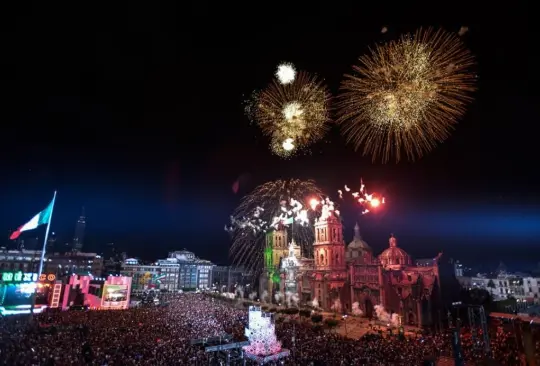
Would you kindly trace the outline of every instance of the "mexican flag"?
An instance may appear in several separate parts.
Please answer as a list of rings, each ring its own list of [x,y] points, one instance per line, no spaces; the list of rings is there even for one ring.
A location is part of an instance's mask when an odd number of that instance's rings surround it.
[[[14,231],[10,237],[11,240],[14,240],[18,238],[22,232],[32,230],[36,228],[41,225],[48,224],[50,221],[53,209],[55,199],[53,199],[50,204],[42,211],[37,214],[29,221],[23,225],[19,227],[16,231]]]

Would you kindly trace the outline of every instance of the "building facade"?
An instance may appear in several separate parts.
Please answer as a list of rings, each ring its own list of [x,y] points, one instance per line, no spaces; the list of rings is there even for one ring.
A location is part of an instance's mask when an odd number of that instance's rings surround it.
[[[133,277],[132,288],[132,292],[141,292],[150,289],[157,289],[169,291],[177,291],[181,290],[186,291],[211,288],[212,284],[212,270],[214,266],[211,262],[198,258],[191,252],[184,250],[178,251],[170,252],[168,258],[159,260],[149,265],[139,263],[138,259],[130,258],[125,260],[122,266],[120,273],[125,276],[129,276]]]
[[[470,277],[457,277],[458,281],[463,288],[470,289],[476,288],[485,290],[490,293],[495,301],[501,301],[512,297],[522,304],[540,304],[540,278],[534,277],[527,275],[523,275],[501,272],[494,276],[487,276],[480,274]]]
[[[253,280],[252,273],[248,271],[241,267],[225,266],[214,266],[212,269],[211,287],[221,292],[234,292],[236,286],[241,286],[245,289],[252,286]]]
[[[410,256],[398,246],[397,237],[391,236],[389,240],[389,247],[378,256],[374,255],[370,247],[361,237],[357,224],[353,241],[347,247],[343,239],[342,224],[335,213],[330,213],[315,222],[315,241],[313,245],[313,258],[302,258],[299,254],[295,254],[299,264],[296,277],[298,295],[302,302],[313,302],[326,311],[351,311],[354,303],[368,317],[374,317],[376,305],[382,306],[388,313],[397,313],[403,324],[429,327],[440,326],[442,306],[440,298],[440,284],[438,266],[440,255],[430,259],[413,262]],[[277,262],[281,262],[290,256],[289,248],[284,249],[280,243],[286,240],[286,230],[276,230],[272,235],[272,241],[267,241],[266,268],[260,282],[262,291],[276,292],[276,288],[285,294],[291,273],[286,264],[282,266],[279,279],[274,275]],[[275,237],[282,237],[281,241],[276,241]]]
[[[53,273],[58,277],[74,274],[91,274],[95,276],[101,276],[103,269],[103,258],[96,253],[72,252],[66,253],[46,253],[45,258],[43,272]],[[38,272],[41,253],[39,250],[9,250],[0,252],[0,271],[7,271],[20,270],[24,272]]]
[[[132,277],[131,292],[136,293],[141,293],[147,290],[158,288],[159,289],[160,285],[158,279],[161,275],[161,267],[155,264],[141,264],[138,259],[132,258],[127,258],[122,265],[120,272],[122,276]]]

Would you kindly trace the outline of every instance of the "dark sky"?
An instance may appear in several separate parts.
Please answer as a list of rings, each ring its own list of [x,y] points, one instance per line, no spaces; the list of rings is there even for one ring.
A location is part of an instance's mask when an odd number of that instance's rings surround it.
[[[363,235],[377,252],[385,248],[390,231],[395,233],[401,246],[415,257],[436,255],[438,251],[488,267],[502,259],[507,264],[539,261],[540,210],[537,178],[539,103],[537,88],[536,46],[538,31],[529,24],[527,1],[515,1],[486,6],[463,1],[440,4],[409,2],[397,7],[386,1],[377,6],[359,2],[311,2],[309,6],[292,6],[287,2],[253,2],[247,7],[224,2],[217,6],[198,0],[194,6],[172,6],[157,2],[102,8],[98,4],[77,2],[57,8],[39,1],[31,6],[16,3],[2,10],[0,87],[3,91],[1,114],[1,201],[0,231],[5,232],[25,222],[47,204],[55,188],[59,192],[52,225],[62,241],[71,240],[81,206],[87,207],[87,250],[101,251],[106,242],[114,242],[132,255],[153,258],[166,256],[166,250],[187,248],[217,263],[226,263],[229,241],[223,227],[241,196],[266,180],[293,177],[314,179],[332,196],[345,182],[354,187],[362,176],[370,189],[386,193],[388,203],[382,213],[360,219]],[[464,25],[471,29],[463,39],[478,58],[479,89],[475,101],[451,138],[423,159],[414,163],[375,164],[352,150],[334,127],[325,141],[314,146],[311,155],[284,161],[270,154],[267,141],[243,114],[242,100],[255,89],[264,87],[270,80],[278,62],[291,61],[300,68],[323,76],[335,95],[342,77],[370,45],[414,30],[420,26],[434,26],[457,32]],[[350,210],[345,218],[347,239],[358,214]],[[240,192],[235,196],[230,187],[241,176]]]

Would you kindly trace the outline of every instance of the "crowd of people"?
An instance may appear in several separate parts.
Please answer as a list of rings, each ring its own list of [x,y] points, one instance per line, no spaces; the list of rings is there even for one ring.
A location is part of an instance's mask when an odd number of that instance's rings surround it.
[[[0,365],[50,366],[85,365],[111,366],[116,365],[208,365],[211,357],[199,344],[192,345],[190,340],[232,334],[238,340],[242,339],[247,321],[247,309],[240,303],[234,304],[201,294],[182,294],[170,299],[167,306],[157,306],[115,311],[71,311],[39,314],[30,322],[28,316],[13,316],[0,318]],[[283,365],[422,365],[426,359],[434,358],[444,352],[451,353],[450,335],[446,334],[399,339],[383,334],[369,334],[359,339],[350,339],[314,326],[309,321],[303,321],[292,315],[284,315],[276,321],[276,332],[284,347],[292,352]],[[517,351],[516,342],[511,342],[509,333],[500,330],[492,340],[493,357],[504,365],[520,365],[520,356]],[[476,338],[469,333],[462,336],[463,351],[465,358],[475,364],[482,364],[486,357]]]

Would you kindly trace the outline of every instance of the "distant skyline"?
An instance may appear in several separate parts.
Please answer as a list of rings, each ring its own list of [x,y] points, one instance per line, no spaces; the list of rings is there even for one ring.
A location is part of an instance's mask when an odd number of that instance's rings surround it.
[[[540,227],[536,224],[540,218],[540,211],[533,208],[511,211],[502,204],[464,212],[457,207],[434,211],[424,207],[404,208],[400,205],[378,215],[358,215],[359,210],[343,204],[344,237],[347,244],[352,240],[354,223],[359,222],[362,236],[378,254],[387,247],[390,232],[385,228],[394,227],[392,231],[398,239],[398,244],[416,259],[435,256],[442,250],[445,259],[452,257],[473,266],[482,265],[483,270],[494,269],[501,260],[514,270],[530,269],[536,266],[539,260],[529,254],[537,248]],[[228,264],[228,234],[224,232],[210,238],[223,245],[216,248],[214,243],[200,243],[193,239],[206,230],[203,222],[196,226],[191,226],[189,231],[175,233],[176,228],[159,220],[166,211],[159,205],[145,205],[144,210],[148,216],[132,216],[133,205],[122,205],[123,210],[101,214],[96,209],[109,207],[106,203],[94,201],[85,211],[91,213],[87,218],[86,238],[83,251],[104,252],[107,244],[112,242],[119,251],[126,251],[129,255],[151,260],[166,257],[168,251],[186,249],[193,251],[200,257],[221,264]],[[66,215],[60,207],[66,207],[59,196],[51,228],[56,234],[58,249],[71,249],[78,215]],[[39,236],[38,247],[42,245],[44,229],[23,233],[22,240]],[[219,212],[226,218],[226,207],[212,207]],[[511,247],[518,250],[509,258],[508,253]],[[124,220],[113,218],[117,216],[124,216]],[[417,243],[426,243],[421,248]],[[151,216],[159,219],[149,220]],[[474,251],[470,250],[474,242]],[[479,256],[477,250],[484,253]],[[29,201],[27,207],[33,206]],[[131,240],[138,245],[130,244]]]

